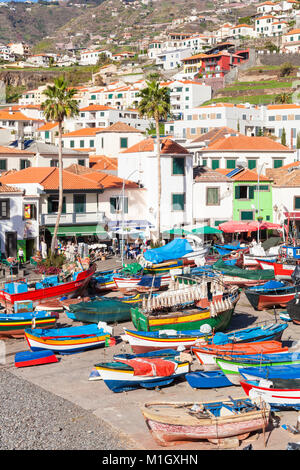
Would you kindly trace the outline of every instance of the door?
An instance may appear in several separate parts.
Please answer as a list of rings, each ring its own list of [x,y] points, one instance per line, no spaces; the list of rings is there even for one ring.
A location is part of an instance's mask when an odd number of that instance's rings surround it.
[[[6,232],[5,235],[5,251],[6,257],[17,257],[17,232]]]

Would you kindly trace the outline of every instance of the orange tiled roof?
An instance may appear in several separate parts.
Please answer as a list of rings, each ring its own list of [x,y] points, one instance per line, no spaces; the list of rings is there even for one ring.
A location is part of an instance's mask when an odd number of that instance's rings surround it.
[[[27,183],[37,183],[44,187],[45,190],[58,190],[59,186],[59,168],[35,167],[30,167],[7,175],[0,178],[0,181],[6,184]],[[64,190],[96,190],[102,189],[100,182],[94,182],[84,176],[76,175],[69,171],[63,170],[63,186]]]
[[[189,154],[188,150],[169,138],[161,138],[161,154]],[[151,152],[155,152],[156,140],[152,138],[148,138],[136,144],[122,152],[123,153]]]
[[[292,150],[290,149],[280,143],[276,142],[271,139],[267,137],[252,137],[241,135],[237,136],[232,136],[225,138],[219,139],[211,144],[207,147],[202,150],[205,151],[217,151],[215,150],[224,151],[276,151],[287,152]]]
[[[89,128],[83,128],[70,132],[63,134],[62,138],[63,137],[74,137],[95,136],[97,132],[103,131],[104,128],[100,128],[93,127]]]
[[[239,132],[226,126],[223,127],[219,128],[214,128],[207,132],[201,135],[194,139],[191,143],[194,143],[208,141],[211,143],[221,138],[224,138],[226,134],[241,135]]]
[[[104,128],[101,129],[101,133],[119,132],[122,133],[122,132],[127,133],[143,133],[142,131],[135,128],[131,126],[121,122],[117,122],[108,127]]]
[[[236,175],[231,176],[230,178],[236,181],[257,181],[258,179],[258,175],[256,171],[247,169],[242,169],[241,172]],[[214,171],[216,171],[223,175],[228,175],[232,170],[220,168],[219,168]],[[270,181],[270,178],[267,177],[263,175],[260,175],[260,181]]]
[[[52,129],[58,126],[58,123],[56,122],[52,123],[48,122],[46,123],[40,127],[39,126],[38,131],[47,131]]]
[[[85,175],[86,178],[99,183],[100,184],[101,184],[104,189],[121,189],[123,185],[123,179],[117,176],[105,173],[103,173],[99,171],[93,171],[93,172]],[[135,189],[139,188],[139,185],[133,181],[125,180],[125,188],[128,188]]]
[[[16,154],[20,155],[25,154],[28,156],[29,155],[34,155],[35,152],[31,152],[26,150],[23,150],[15,148],[10,147],[0,146],[0,154]]]
[[[110,157],[102,156],[90,156],[89,160],[90,164],[94,164],[90,167],[96,170],[117,170],[118,166],[118,160],[119,159]]]
[[[24,189],[18,188],[10,185],[2,184],[0,181],[0,193],[22,193]]]
[[[90,105],[86,107],[80,109],[80,111],[99,111],[112,110],[116,110],[117,108],[112,107],[108,106],[98,105]]]
[[[4,120],[11,121],[9,120],[16,121],[28,121],[43,122],[43,120],[36,119],[27,117],[22,113],[18,111],[14,112],[14,111],[5,110],[1,110],[0,113],[0,120]]]
[[[270,110],[276,110],[283,109],[281,110],[290,109],[300,109],[300,105],[298,104],[292,103],[290,104],[283,104],[271,105],[267,105],[267,109]]]

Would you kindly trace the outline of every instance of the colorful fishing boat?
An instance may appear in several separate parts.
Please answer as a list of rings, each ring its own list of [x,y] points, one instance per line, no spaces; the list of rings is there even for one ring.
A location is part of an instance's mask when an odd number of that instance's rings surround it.
[[[294,299],[295,295],[300,292],[300,284],[292,284],[285,282],[276,281],[272,280],[260,286],[256,286],[250,287],[244,291],[247,298],[254,309],[259,311],[266,309],[280,306],[285,308],[290,300]]]
[[[133,296],[120,298],[114,297],[102,297],[86,302],[80,302],[69,306],[69,311],[66,312],[68,317],[84,323],[98,323],[99,321],[109,323],[126,321],[130,320],[131,310],[132,306],[142,302],[142,296],[140,294]]]
[[[52,328],[55,326],[57,319],[57,315],[50,312],[44,311],[40,311],[38,312],[27,312],[11,314],[0,314],[0,337],[23,337],[25,329],[33,326],[45,328]]]
[[[189,361],[181,361],[180,356],[177,351],[167,350],[164,354],[150,353],[143,355],[122,355],[114,356],[114,361],[106,363],[101,363],[95,364],[95,368],[109,389],[116,393],[135,389],[140,387],[150,389],[165,386],[171,384],[175,379],[184,375],[189,371],[190,365]]]
[[[222,274],[221,278],[224,283],[228,285],[236,285],[240,287],[245,287],[255,285],[264,284],[268,280],[274,279],[274,272],[271,270],[265,270],[261,269],[257,270],[248,270],[240,268],[237,266],[232,266],[226,265],[222,259],[220,258],[217,262],[213,264],[212,268]]]
[[[125,339],[130,345],[133,352],[139,354],[151,351],[166,349],[177,349],[178,347],[188,349],[199,342],[210,342],[214,344],[220,344],[220,334],[222,338],[221,344],[226,344],[231,342],[238,343],[275,340],[280,341],[283,331],[287,328],[287,324],[273,323],[228,333],[218,333],[209,335],[198,330],[177,331],[172,329],[154,331],[150,332],[146,331],[135,331],[124,327]]]
[[[300,379],[300,364],[290,364],[288,365],[280,365],[261,367],[251,367],[239,368],[239,372],[244,380],[248,380],[271,379],[275,378],[288,379]]]
[[[215,370],[211,371],[199,371],[187,373],[185,377],[187,381],[192,388],[198,389],[198,388],[202,389],[219,388],[225,387],[232,386],[232,384],[227,378],[223,372],[219,370]]]
[[[148,297],[147,301],[144,299],[141,306],[136,308],[131,308],[131,319],[136,329],[142,331],[155,331],[163,329],[170,329],[178,331],[199,329],[202,325],[206,324],[209,330],[220,331],[226,329],[230,322],[235,306],[238,301],[240,295],[238,287],[232,287],[229,289],[221,283],[217,278],[207,279],[205,278],[177,276],[174,282],[167,291],[160,293],[154,297]]]
[[[99,272],[95,272],[92,278],[92,282],[96,283],[95,284],[95,287],[100,291],[108,291],[115,290],[116,288],[114,281],[114,276],[117,275],[119,270],[106,270],[108,271]]]
[[[213,370],[218,369],[218,365],[216,363],[216,358],[221,358],[224,356],[228,355],[232,356],[237,355],[241,356],[246,355],[268,354],[277,353],[288,352],[288,347],[283,347],[281,342],[275,341],[264,341],[260,342],[240,343],[231,343],[223,345],[207,344],[195,346],[191,346],[191,350],[205,370]]]
[[[182,402],[162,402],[147,403],[141,408],[146,424],[155,440],[159,445],[166,446],[187,441],[208,440],[211,442],[218,444],[222,438],[236,437],[240,440],[247,438],[250,432],[260,431],[267,427],[270,417],[270,411],[267,405],[260,408],[259,405],[253,403],[248,398],[239,398],[221,401],[192,403]]]
[[[37,352],[29,351],[22,352],[16,353],[15,358],[15,367],[19,368],[46,364],[58,362],[58,359],[55,354],[51,351],[35,351]]]
[[[217,364],[231,382],[232,384],[236,385],[240,385],[240,380],[242,380],[242,377],[239,371],[240,368],[251,367],[260,367],[280,365],[300,364],[300,354],[296,352],[291,353],[289,352],[282,352],[284,353],[268,354],[261,354],[249,356],[238,356],[216,357],[216,362]]]
[[[287,313],[289,316],[289,317],[293,323],[299,325],[300,323],[300,301],[299,296],[300,295],[296,294],[293,299],[290,300],[287,304]]]
[[[31,300],[34,306],[50,299],[57,298],[64,296],[74,296],[79,295],[86,287],[95,271],[95,266],[93,265],[87,270],[72,273],[69,281],[60,281],[59,276],[48,276],[37,282],[31,282],[30,284],[26,281],[18,281],[6,282],[3,289],[0,292],[0,301],[3,305],[8,307],[13,305],[16,301],[22,301]]]
[[[271,408],[271,410],[292,409],[300,410],[300,379],[279,379],[275,378],[271,380],[264,379],[249,381],[241,380],[240,384],[245,392],[251,400],[255,400],[259,399],[268,404]]]
[[[274,276],[276,280],[290,280],[296,266],[296,261],[294,260],[286,260],[281,262],[277,261],[278,262],[272,262],[264,260],[265,261],[258,261],[261,267],[265,270],[266,265],[267,266],[272,266],[272,267],[274,271]]]
[[[143,275],[131,277],[119,277],[115,276],[114,281],[115,285],[118,290],[131,289],[137,289],[142,286],[151,288],[151,286],[157,289],[167,286],[170,284],[172,278],[170,274],[166,274],[161,276],[153,275],[155,276],[150,276]]]
[[[46,349],[61,354],[71,354],[103,346],[107,340],[111,337],[111,329],[105,325],[100,325],[93,324],[89,325],[60,328],[51,330],[51,332],[43,329],[25,329],[25,336],[29,346],[32,351],[38,351]]]
[[[225,244],[223,245],[215,244],[214,247],[221,256],[231,254],[234,252],[242,252],[244,253],[249,251],[249,247],[247,246],[241,246],[240,243],[235,243],[237,244]]]

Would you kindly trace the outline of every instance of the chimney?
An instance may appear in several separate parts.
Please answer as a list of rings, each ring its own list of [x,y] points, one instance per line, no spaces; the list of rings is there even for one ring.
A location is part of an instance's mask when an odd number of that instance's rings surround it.
[[[24,150],[24,130],[22,126],[21,128],[18,135],[18,149],[20,150]]]

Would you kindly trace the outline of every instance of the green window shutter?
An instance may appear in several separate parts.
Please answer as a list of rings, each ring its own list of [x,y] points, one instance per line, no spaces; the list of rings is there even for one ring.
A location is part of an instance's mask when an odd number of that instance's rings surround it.
[[[128,148],[128,138],[120,138],[120,148]]]
[[[114,98],[113,97],[113,94],[109,94],[108,97],[110,99]]]
[[[66,214],[66,199],[64,196],[63,198],[62,213],[65,214]]]
[[[172,210],[175,211],[182,211],[184,210],[184,206],[185,194],[183,193],[179,194],[172,194]]]
[[[202,161],[202,165],[205,166],[207,166],[207,159],[203,159]]]
[[[184,175],[185,164],[185,160],[184,157],[176,157],[175,159],[174,157],[172,162],[173,168],[173,175]]]
[[[241,187],[237,186],[235,188],[235,199],[240,199],[240,188]]]
[[[2,170],[6,170],[7,168],[7,161],[5,160],[0,160],[0,169]]]
[[[85,166],[85,160],[78,160],[78,165]]]
[[[84,148],[84,140],[80,140],[80,148]]]
[[[51,214],[53,211],[52,200],[53,199],[49,197],[47,201],[48,203],[48,209],[47,207],[48,211],[48,214]]]
[[[300,197],[295,197],[295,201],[294,205],[295,207],[293,208],[297,209],[300,209]]]
[[[49,131],[45,131],[45,137],[46,139],[49,138]]]
[[[240,216],[241,214],[241,220],[253,220],[253,212],[251,211],[241,211]]]
[[[255,187],[253,186],[249,186],[249,199],[254,199],[254,191]]]
[[[283,161],[281,160],[274,160],[274,168],[279,168],[283,166]]]
[[[229,169],[235,169],[236,165],[236,161],[234,160],[227,160],[226,164],[226,168]]]
[[[256,160],[248,160],[248,169],[255,169],[256,167]]]
[[[84,194],[74,194],[74,200],[73,198],[74,208],[74,212],[77,213],[83,213],[85,212],[86,202],[86,195]]]
[[[96,99],[96,95],[91,95],[91,98],[89,99],[94,100]]]
[[[117,98],[122,98],[123,94],[122,93],[118,93],[120,94],[117,94]]]
[[[90,148],[93,148],[94,146],[94,140],[90,140]]]
[[[116,199],[115,197],[111,197],[110,200],[110,212],[111,214],[115,214],[116,210]]]
[[[70,148],[74,148],[75,144],[74,140],[71,140],[70,143]]]
[[[219,160],[212,160],[212,168],[213,170],[218,169],[220,164]]]

